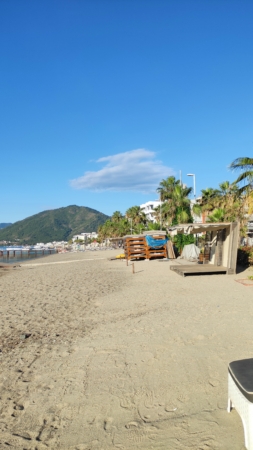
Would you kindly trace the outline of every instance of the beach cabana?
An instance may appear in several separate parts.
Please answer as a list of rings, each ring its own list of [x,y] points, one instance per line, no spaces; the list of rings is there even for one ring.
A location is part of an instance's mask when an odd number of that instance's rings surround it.
[[[168,230],[174,234],[195,234],[205,233],[209,238],[205,244],[204,259],[203,264],[199,264],[193,263],[185,265],[181,264],[174,265],[169,268],[182,276],[197,274],[219,273],[230,274],[234,274],[236,271],[237,253],[239,234],[239,222],[222,222],[220,223],[205,223],[181,224],[172,227]]]

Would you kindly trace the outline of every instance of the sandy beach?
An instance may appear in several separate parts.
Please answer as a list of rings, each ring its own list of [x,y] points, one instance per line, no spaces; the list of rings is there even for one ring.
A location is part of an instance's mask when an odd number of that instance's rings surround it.
[[[1,272],[0,306],[1,310],[0,333],[0,445],[0,449],[31,450],[57,449],[64,450],[118,450],[151,449],[244,450],[244,438],[241,420],[236,411],[227,414],[227,366],[230,361],[253,357],[253,287],[240,284],[235,280],[245,278],[252,270],[229,276],[218,275],[183,278],[171,271],[169,262],[145,261],[135,263],[136,274],[122,261],[108,261],[109,256],[118,255],[117,251],[93,252],[54,255],[27,263],[15,269]]]

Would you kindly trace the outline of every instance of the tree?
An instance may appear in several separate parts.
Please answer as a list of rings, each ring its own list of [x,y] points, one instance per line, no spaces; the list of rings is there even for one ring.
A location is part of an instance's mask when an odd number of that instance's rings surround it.
[[[223,222],[226,214],[225,210],[221,208],[215,208],[212,213],[208,215],[208,222]]]
[[[148,225],[148,230],[152,231],[153,230],[160,230],[160,224],[155,222],[149,222]]]
[[[131,219],[133,225],[142,224],[144,225],[146,222],[147,221],[145,213],[141,210],[140,206],[135,206],[128,208],[125,214],[125,215],[127,219]]]
[[[169,199],[173,191],[176,186],[180,185],[180,180],[175,180],[177,179],[173,176],[171,176],[166,179],[163,179],[160,183],[158,189],[157,187],[157,191],[160,195],[161,202],[166,200]]]
[[[239,157],[232,162],[229,167],[232,170],[242,170],[242,172],[235,181],[235,183],[240,183],[243,181],[248,182],[244,186],[240,188],[241,193],[242,192],[249,191],[253,189],[253,158],[249,157]]]
[[[200,206],[201,212],[209,212],[214,210],[217,205],[217,197],[219,196],[220,192],[218,189],[208,188],[206,189],[201,190],[202,194],[200,200],[196,203]],[[196,207],[195,209],[194,207],[194,213],[195,211]]]
[[[117,223],[125,217],[121,214],[121,212],[119,211],[115,211],[112,215],[111,220],[113,221],[111,222],[115,222]]]
[[[182,187],[184,186],[178,185],[174,188],[171,198],[174,209],[175,211],[174,224],[191,222],[193,221],[192,219],[190,207],[190,200],[188,197],[192,191],[192,188]]]
[[[163,201],[161,208],[162,224],[169,226],[173,224],[192,222],[192,218],[190,208],[190,200],[188,197],[191,192],[192,192],[192,188],[189,188],[181,186],[180,181],[175,179],[175,177],[170,177],[161,182],[157,190],[160,194],[161,198]],[[160,215],[160,207],[155,209],[156,215],[157,220]]]
[[[107,220],[103,225],[98,228],[98,238],[100,242],[102,242],[106,239],[109,238],[118,237],[122,237],[125,235],[130,233],[130,225],[127,219],[123,217],[124,218],[120,219],[117,223],[111,220]]]
[[[249,215],[253,214],[253,192],[251,192],[248,196],[246,202],[247,202],[248,212]]]
[[[247,196],[238,187],[236,183],[229,184],[229,181],[225,181],[219,184],[219,189],[209,188],[200,192],[202,192],[202,196],[200,200],[196,205],[196,209],[199,208],[202,213],[207,212],[207,222],[228,222],[239,221],[240,223],[241,234],[244,234],[247,219],[245,215],[246,209]],[[193,211],[196,213],[194,205]]]

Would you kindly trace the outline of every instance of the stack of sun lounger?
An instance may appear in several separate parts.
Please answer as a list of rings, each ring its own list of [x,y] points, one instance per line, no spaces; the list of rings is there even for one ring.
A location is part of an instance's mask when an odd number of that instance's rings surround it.
[[[134,236],[125,236],[124,241],[124,247],[125,255],[126,259],[130,260],[135,259],[142,259],[167,258],[167,251],[166,244],[163,243],[159,246],[155,248],[149,245],[148,244],[145,236],[141,235]],[[159,240],[163,240],[161,236],[153,236],[153,237],[159,245]]]
[[[125,255],[126,259],[130,260],[133,259],[146,259],[147,255],[146,250],[146,241],[144,236],[126,236],[124,240],[124,245]]]

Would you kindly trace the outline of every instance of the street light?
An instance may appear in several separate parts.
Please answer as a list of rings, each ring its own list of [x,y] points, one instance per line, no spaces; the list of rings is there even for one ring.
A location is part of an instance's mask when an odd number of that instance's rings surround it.
[[[196,187],[195,174],[193,174],[190,173],[186,175],[188,176],[192,176],[193,178],[193,182],[194,194],[194,198],[196,201]]]

